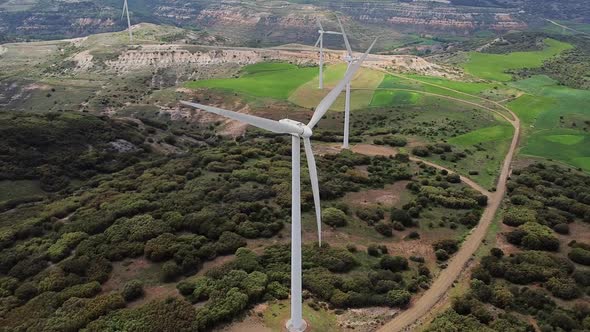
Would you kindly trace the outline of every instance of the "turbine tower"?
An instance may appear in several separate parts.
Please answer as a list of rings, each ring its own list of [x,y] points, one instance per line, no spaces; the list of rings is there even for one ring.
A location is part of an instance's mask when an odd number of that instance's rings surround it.
[[[236,120],[276,133],[290,135],[292,140],[292,205],[291,210],[292,214],[291,249],[291,317],[286,326],[289,332],[302,332],[306,330],[307,325],[302,316],[302,258],[301,249],[302,245],[301,234],[300,170],[300,158],[301,140],[303,140],[312,187],[318,231],[318,236],[321,246],[321,216],[318,177],[315,160],[312,149],[310,139],[312,135],[312,130],[329,109],[342,91],[359,69],[375,43],[375,40],[364,55],[353,65],[347,71],[342,81],[338,83],[334,89],[330,91],[318,105],[311,119],[307,125],[293,120],[287,119],[277,121],[190,102],[182,101],[184,105],[194,107],[212,113]]]
[[[128,4],[127,0],[124,0],[124,4],[122,13],[121,18],[122,20],[125,14],[126,15],[128,27],[129,38],[129,42],[133,42],[132,30],[131,29],[130,18],[129,13]]]
[[[350,100],[351,86],[350,82],[346,85],[345,108],[344,134],[342,149],[349,149],[349,137],[350,115]],[[345,44],[347,52],[344,59],[347,64],[347,71],[358,59],[354,57],[351,47],[343,26],[341,22],[340,18],[337,18],[339,23]]]
[[[317,22],[319,27],[318,34],[319,32],[319,37],[317,41],[314,46],[315,47],[317,48],[319,44],[319,51],[320,55],[319,60],[319,89],[323,89],[323,71],[324,63],[323,42],[323,38],[324,34],[342,35],[341,34],[343,33],[332,31],[325,31],[323,28],[321,23],[319,18]]]

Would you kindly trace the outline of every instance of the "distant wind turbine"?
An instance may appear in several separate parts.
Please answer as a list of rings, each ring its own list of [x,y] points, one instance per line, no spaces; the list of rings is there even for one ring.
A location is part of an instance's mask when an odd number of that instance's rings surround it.
[[[124,15],[126,15],[128,27],[129,39],[130,42],[133,42],[132,30],[131,29],[130,18],[129,13],[128,4],[127,0],[124,0],[124,4],[123,9],[121,16],[121,19],[123,19]]]
[[[324,63],[323,42],[323,38],[324,34],[329,34],[340,35],[343,33],[332,31],[325,31],[323,28],[321,23],[319,18],[317,22],[319,27],[318,34],[319,32],[319,37],[314,47],[318,47],[319,44],[320,55],[319,64],[319,89],[323,89],[323,71]]]
[[[351,85],[350,81],[346,86],[345,109],[344,134],[343,144],[342,149],[349,149],[349,138],[350,116]],[[348,39],[344,28],[341,22],[340,18],[336,17],[340,26],[347,52],[344,58],[344,60],[349,68],[355,63],[359,61],[359,58],[354,56]],[[380,61],[380,59],[367,57],[363,60],[372,61]]]
[[[292,204],[291,211],[292,215],[291,248],[291,317],[286,326],[289,332],[301,332],[306,330],[307,325],[302,316],[302,261],[301,252],[302,242],[301,238],[300,165],[300,159],[301,139],[303,139],[304,147],[310,176],[316,215],[319,243],[321,247],[321,216],[318,178],[315,160],[312,149],[310,139],[312,135],[312,130],[326,113],[342,91],[359,69],[375,43],[376,39],[363,56],[361,56],[355,64],[349,67],[342,81],[338,83],[334,89],[330,91],[318,105],[311,119],[307,125],[290,119],[284,119],[277,121],[190,102],[182,101],[182,104],[200,109],[204,111],[240,121],[275,133],[291,135],[292,141]]]

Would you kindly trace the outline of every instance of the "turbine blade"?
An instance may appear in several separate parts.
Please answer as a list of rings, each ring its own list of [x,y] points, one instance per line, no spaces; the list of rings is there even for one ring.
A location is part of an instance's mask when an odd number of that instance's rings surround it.
[[[122,20],[124,16],[127,9],[127,1],[125,0],[124,3],[123,9],[122,11],[121,18]]]
[[[320,42],[321,37],[322,38],[321,34],[320,36],[317,40],[314,46],[315,47],[317,48]]]
[[[309,172],[313,195],[315,208],[317,225],[319,245],[321,246],[321,211],[319,189],[319,183],[315,159],[312,149],[311,144],[309,137],[304,137],[304,145]]]
[[[324,31],[325,34],[338,35],[342,35],[342,33],[341,32],[331,31]]]
[[[322,26],[321,22],[318,17],[317,22],[317,23],[321,31],[322,30],[323,31],[324,30]]]
[[[308,125],[308,127],[313,129],[325,114],[335,101],[344,88],[349,83],[360,68],[362,64],[377,41],[377,37],[371,45],[367,50],[359,59],[359,60],[349,67],[343,79],[338,83],[334,89],[330,91],[318,105]]]
[[[212,113],[236,120],[243,122],[262,129],[277,133],[292,134],[302,134],[303,130],[291,125],[285,124],[278,121],[263,118],[251,115],[231,111],[211,106],[204,105],[196,103],[181,101],[182,104],[203,110],[207,112]]]
[[[352,57],[353,53],[348,39],[341,21],[339,17],[337,17],[338,23],[339,23],[345,44],[348,54],[348,55]]]

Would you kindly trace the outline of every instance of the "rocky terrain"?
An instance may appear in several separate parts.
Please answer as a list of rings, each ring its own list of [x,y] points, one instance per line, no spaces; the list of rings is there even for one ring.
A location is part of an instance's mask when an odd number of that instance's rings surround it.
[[[347,1],[318,1],[311,4],[302,4],[283,1],[212,1],[150,0],[142,2],[142,7],[130,3],[131,23],[148,22],[181,26],[220,37],[226,45],[238,46],[265,46],[287,42],[308,43],[315,42],[313,35],[317,19],[325,20],[327,26],[334,26],[336,14],[344,16],[351,28],[363,35],[374,34],[381,35],[388,41],[399,40],[404,31],[413,33],[424,32],[439,34],[469,34],[481,30],[501,32],[514,29],[522,29],[528,26],[530,18],[522,8],[527,1],[522,0],[522,6],[505,4],[483,6],[468,6],[447,1],[417,1],[369,2]],[[92,33],[124,30],[125,22],[120,19],[120,6],[118,2],[100,2],[96,0],[81,0],[73,1],[57,0],[31,1],[25,6],[16,6],[12,1],[0,1],[0,40],[54,39],[87,35]],[[328,46],[333,41],[327,40]]]

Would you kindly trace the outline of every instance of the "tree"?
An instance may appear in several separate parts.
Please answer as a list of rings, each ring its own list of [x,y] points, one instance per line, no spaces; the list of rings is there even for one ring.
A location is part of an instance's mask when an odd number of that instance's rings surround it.
[[[331,208],[326,208],[323,212],[323,220],[326,224],[331,226],[334,227],[342,227],[347,225],[347,220],[348,218],[345,213],[341,210],[336,208],[330,207]]]

